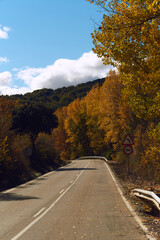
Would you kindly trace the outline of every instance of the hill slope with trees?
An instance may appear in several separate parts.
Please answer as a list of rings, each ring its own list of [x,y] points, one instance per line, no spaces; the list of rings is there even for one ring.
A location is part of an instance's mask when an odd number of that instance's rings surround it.
[[[56,109],[60,107],[66,106],[73,101],[78,98],[81,98],[87,95],[87,93],[91,90],[93,86],[97,84],[100,86],[104,83],[105,79],[106,78],[102,78],[102,79],[93,80],[86,83],[82,83],[77,85],[78,86],[72,86],[59,88],[55,90],[51,89],[46,89],[46,88],[38,90],[36,90],[30,93],[27,93],[23,95],[19,94],[8,96],[2,96],[4,97],[11,100],[16,101],[18,100],[19,104],[23,104],[30,103],[35,104],[37,103],[46,105],[54,111]]]
[[[99,79],[94,81],[81,84],[74,86],[60,88],[55,90],[49,89],[36,90],[34,92],[23,95],[1,96],[0,99],[0,190],[12,187],[35,177],[35,172],[42,173],[55,168],[66,162],[61,160],[60,156],[55,147],[55,142],[51,133],[58,123],[54,111],[59,108],[66,106],[78,98],[80,99],[87,95],[88,93],[94,85],[100,86],[104,83],[105,79]]]

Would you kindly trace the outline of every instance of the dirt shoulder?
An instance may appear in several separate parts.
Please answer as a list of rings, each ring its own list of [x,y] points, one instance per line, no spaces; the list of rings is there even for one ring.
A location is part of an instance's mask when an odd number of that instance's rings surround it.
[[[109,164],[111,168],[115,174],[118,178],[123,188],[125,197],[131,204],[134,209],[140,217],[141,218],[144,225],[146,225],[150,233],[158,240],[160,240],[160,215],[158,216],[153,215],[150,207],[136,197],[132,194],[133,189],[141,189],[155,192],[156,194],[160,194],[160,184],[156,184],[152,181],[146,181],[140,178],[135,177],[131,176],[127,177],[122,177],[122,176],[119,171],[119,168],[117,163],[111,161]]]

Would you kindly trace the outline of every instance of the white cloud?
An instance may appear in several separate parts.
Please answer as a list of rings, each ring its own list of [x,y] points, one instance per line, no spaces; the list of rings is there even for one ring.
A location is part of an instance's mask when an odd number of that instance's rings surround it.
[[[7,86],[11,83],[12,79],[12,74],[10,72],[6,71],[1,73],[0,74],[0,86]]]
[[[9,62],[9,60],[5,57],[0,57],[0,64],[1,64]]]
[[[8,33],[10,30],[10,28],[8,27],[4,27],[6,26],[2,27],[2,25],[0,25],[0,39],[8,39]]]
[[[89,81],[94,80],[98,78],[102,78],[106,76],[108,72],[113,67],[103,65],[102,61],[92,52],[88,52],[90,53],[84,53],[80,58],[76,60],[62,59],[56,60],[53,65],[50,65],[45,68],[26,68],[18,71],[17,76],[18,79],[22,79],[29,87],[32,91],[37,89],[46,88],[50,88],[54,89],[59,88],[65,86],[75,85]]]
[[[6,95],[19,94],[23,94],[27,93],[30,89],[25,87],[18,88],[14,87],[11,87],[12,79],[12,74],[9,72],[8,71],[0,73],[0,95]]]
[[[25,87],[18,88],[14,87],[14,88],[6,86],[0,86],[0,95],[11,95],[20,94],[24,94],[30,91],[29,90],[29,89]]]
[[[48,88],[55,89],[60,88],[66,86],[75,85],[98,79],[98,78],[102,78],[107,76],[107,74],[113,67],[109,65],[107,66],[103,65],[102,61],[93,52],[89,52],[83,54],[79,59],[75,60],[63,59],[59,59],[54,62],[53,65],[46,66],[45,68],[32,68],[26,67],[22,69],[15,68],[11,70],[14,72],[13,79],[15,75],[17,81],[23,81],[25,87],[16,87],[18,86],[11,87],[11,82],[14,86],[11,73],[7,72],[0,73],[0,94],[6,95],[17,94],[23,94],[27,92],[31,92],[37,89]]]
[[[18,71],[17,76],[18,79],[22,79],[25,83],[26,84],[30,86],[34,78],[35,78],[41,74],[44,70],[43,68],[32,68],[26,67],[28,68],[20,69],[13,69],[14,71]]]

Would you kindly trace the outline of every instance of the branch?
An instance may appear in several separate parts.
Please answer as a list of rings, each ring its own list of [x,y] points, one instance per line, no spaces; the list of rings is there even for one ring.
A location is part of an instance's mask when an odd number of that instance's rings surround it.
[[[158,11],[157,14],[156,14],[145,19],[138,23],[134,24],[121,26],[117,26],[117,28],[107,27],[109,28],[105,27],[104,26],[104,30],[116,30],[114,31],[123,29],[128,28],[132,28],[136,27],[141,26],[145,23],[150,21],[154,19],[160,18],[160,11]],[[102,27],[101,26],[97,29],[102,30]]]

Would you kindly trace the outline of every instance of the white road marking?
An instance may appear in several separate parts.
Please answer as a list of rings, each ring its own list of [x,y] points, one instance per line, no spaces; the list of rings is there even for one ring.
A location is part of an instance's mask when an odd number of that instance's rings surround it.
[[[13,188],[8,190],[7,190],[1,193],[7,193],[11,192],[17,188]]]
[[[49,172],[41,176],[43,177],[51,175],[53,172],[54,172],[56,171],[54,171],[53,171]]]
[[[20,185],[20,187],[28,185],[33,183],[37,180],[35,179],[33,180],[32,180],[28,182],[24,183],[26,184]]]
[[[10,240],[17,240],[19,238],[26,232],[36,223],[48,213],[59,201],[70,189],[77,181],[84,172],[85,170],[85,168],[87,168],[89,164],[89,161],[88,164],[85,166],[83,171],[81,171],[81,172],[71,185],[53,202],[46,210],[33,221],[21,231],[15,236]]]
[[[20,185],[15,188],[12,188],[2,192],[0,192],[1,193],[3,194],[11,192],[19,188],[24,187],[27,185],[28,185],[36,181],[36,179],[35,179],[33,180],[32,180],[23,184]]]
[[[31,184],[35,182],[37,180],[32,180],[30,181],[25,183],[18,186],[16,186],[18,187],[13,190],[16,190],[18,188],[24,187]]]
[[[35,182],[37,179],[45,177],[50,175],[54,172],[56,171],[52,171],[50,172],[40,176],[37,178],[23,184],[17,186],[16,188],[12,188],[5,191],[0,192],[1,193],[3,194],[4,192],[4,194],[7,193],[11,192],[19,188],[24,187]]]
[[[66,190],[64,189],[63,188],[60,192],[60,194],[64,192]]]
[[[44,211],[45,207],[43,208],[32,217],[37,217],[40,213]]]
[[[156,240],[156,239],[148,234],[148,230],[146,226],[144,225],[139,217],[134,210],[130,204],[126,199],[123,194],[123,193],[118,184],[111,170],[106,162],[105,163],[107,168],[118,190],[118,191],[120,194],[124,202],[134,218],[146,234],[146,237],[150,240]]]

